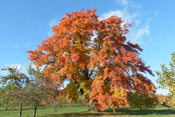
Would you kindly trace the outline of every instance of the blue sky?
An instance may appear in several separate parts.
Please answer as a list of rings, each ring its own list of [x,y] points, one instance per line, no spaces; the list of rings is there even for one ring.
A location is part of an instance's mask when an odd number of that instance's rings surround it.
[[[1,0],[0,3],[0,51],[1,55],[0,60],[0,69],[7,65],[14,65],[23,66],[23,72],[27,72],[25,69],[30,61],[28,59],[28,53],[26,53],[26,50],[31,50],[36,49],[36,45],[40,45],[42,41],[53,34],[51,27],[59,22],[59,19],[65,16],[65,13],[69,13],[83,9],[90,9],[97,8],[96,14],[99,15],[99,19],[104,19],[110,17],[111,15],[115,15],[122,18],[127,23],[134,23],[134,25],[130,28],[129,33],[127,36],[127,39],[134,43],[139,43],[143,50],[140,56],[146,64],[150,66],[153,72],[160,71],[160,64],[164,64],[168,65],[171,58],[171,53],[175,51],[175,11],[175,0],[85,0],[68,0],[64,1],[58,0]],[[154,77],[149,75],[145,75],[150,78],[155,85],[158,86],[156,82],[157,76]],[[167,94],[169,92],[165,90],[158,89],[157,93]],[[0,71],[0,75],[6,75],[6,72]]]

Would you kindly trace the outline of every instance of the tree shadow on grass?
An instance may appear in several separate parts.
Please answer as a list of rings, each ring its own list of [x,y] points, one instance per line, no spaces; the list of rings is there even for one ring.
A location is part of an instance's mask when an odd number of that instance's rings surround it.
[[[163,109],[157,110],[134,110],[126,108],[122,109],[116,109],[116,113],[120,114],[121,115],[164,115],[175,114],[175,110],[166,110],[168,109],[161,110]],[[112,113],[112,109],[107,109],[103,112],[107,112]]]
[[[96,117],[101,116],[115,116],[113,115],[119,116],[124,115],[128,116],[133,115],[166,115],[175,114],[175,110],[133,110],[126,108],[122,109],[116,109],[116,113],[114,113],[113,114],[112,109],[107,109],[103,112],[88,112],[90,111],[82,112],[69,113],[55,114],[48,114],[42,117],[87,117],[98,116]]]
[[[68,113],[54,114],[48,114],[42,117],[89,117],[96,116],[99,117],[97,116],[110,115],[116,115],[111,113],[112,114],[105,114],[102,112],[90,112],[86,111],[88,112],[82,112]]]
[[[77,113],[79,112],[77,112],[73,113],[75,112],[71,113],[67,113],[55,114],[48,114],[41,117],[84,117],[97,116],[101,116],[104,115],[100,113],[96,113],[82,112]]]

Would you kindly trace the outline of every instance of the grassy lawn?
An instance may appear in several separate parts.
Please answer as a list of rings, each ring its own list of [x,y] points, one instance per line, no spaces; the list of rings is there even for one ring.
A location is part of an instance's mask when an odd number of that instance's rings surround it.
[[[38,117],[43,116],[47,116],[45,117],[50,116],[57,114],[66,113],[78,112],[82,112],[87,111],[88,108],[86,107],[75,107],[73,108],[63,108],[57,109],[57,112],[54,111],[54,108],[48,109],[37,109],[37,113],[36,114]],[[18,117],[18,110],[6,110],[8,111],[3,110],[3,112],[1,109],[0,113],[0,117]],[[33,110],[23,110],[22,112],[22,116],[25,117],[29,117],[33,116]]]
[[[157,108],[153,110],[145,110],[141,111],[137,109],[127,109],[129,108],[121,109],[116,109],[116,113],[114,113],[113,114],[112,109],[108,109],[103,112],[88,112],[88,108],[86,107],[74,107],[72,108],[63,108],[57,109],[57,112],[55,112],[53,108],[51,109],[38,109],[37,112],[37,117],[90,117],[94,116],[99,117],[120,117],[118,116],[127,117],[136,117],[134,116],[140,117],[145,116],[150,117],[157,117],[161,116],[166,117],[174,117],[175,115],[175,110],[169,110],[166,108]],[[0,114],[0,116],[5,117],[18,117],[18,111],[16,110],[2,111],[1,109]],[[22,116],[25,117],[31,117],[33,114],[33,110],[23,110],[23,112]]]

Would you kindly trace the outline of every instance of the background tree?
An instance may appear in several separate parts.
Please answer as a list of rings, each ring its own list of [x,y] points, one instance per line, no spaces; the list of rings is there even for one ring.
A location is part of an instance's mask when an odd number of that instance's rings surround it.
[[[2,92],[0,98],[0,102],[2,107],[5,107],[5,110],[8,110],[8,106],[9,108],[11,106],[10,101],[11,100],[7,95],[10,93],[2,88]]]
[[[155,108],[156,106],[159,102],[156,96],[154,95],[153,95],[149,97],[148,94],[142,93],[139,95],[138,95],[135,93],[129,93],[128,96],[128,101],[131,108],[139,108],[141,110],[152,108]]]
[[[37,116],[36,115],[37,108],[41,103],[41,102],[45,100],[46,101],[49,97],[49,99],[52,98],[52,101],[54,101],[54,100],[58,94],[59,93],[57,89],[52,85],[52,87],[48,85],[46,79],[43,78],[43,74],[41,73],[39,68],[36,68],[36,69],[31,66],[33,65],[29,65],[28,74],[29,74],[30,82],[24,87],[24,91],[26,98],[27,96],[28,104],[33,106],[34,108],[34,110],[33,117]],[[50,101],[51,101],[51,100],[48,100]]]
[[[78,12],[74,12],[70,14],[66,14],[66,16],[61,19],[59,24],[53,27],[54,35],[50,37],[43,41],[41,46],[38,46],[38,49],[34,50],[26,51],[31,54],[29,54],[29,58],[35,65],[39,67],[44,65],[43,73],[51,85],[57,85],[60,89],[66,80],[71,81],[68,86],[72,85],[72,87],[76,86],[73,94],[69,89],[67,92],[69,100],[74,100],[77,94],[75,92],[79,92],[85,95],[87,99],[92,101],[96,101],[96,110],[103,110],[109,106],[113,106],[113,110],[115,113],[115,107],[124,107],[126,104],[128,107],[127,98],[127,92],[133,91],[139,94],[141,90],[149,95],[155,91],[155,87],[149,79],[142,74],[147,72],[152,75],[153,75],[152,71],[147,67],[139,56],[140,51],[142,51],[138,44],[134,44],[127,42],[126,37],[128,30],[127,28],[131,26],[131,24],[126,24],[122,27],[123,20],[116,16],[112,16],[109,18],[103,20],[99,20],[97,15],[95,15],[96,8],[92,10],[82,10]]]
[[[172,53],[171,62],[170,60],[169,66],[170,64],[170,69],[165,66],[165,64],[161,65],[162,70],[161,72],[157,71],[156,73],[158,77],[157,81],[159,84],[160,85],[159,88],[166,89],[168,89],[172,96],[173,95],[174,97],[175,93],[175,76],[174,78],[175,74],[175,53]]]
[[[175,107],[175,97],[171,94],[167,94],[169,95],[165,96],[165,101],[163,102],[163,106],[168,107],[168,109],[172,108],[173,110]]]
[[[155,95],[159,102],[158,105],[163,105],[165,101],[165,96],[162,94],[155,94]]]
[[[22,108],[24,101],[25,103],[24,95],[22,89],[24,86],[24,85],[28,83],[29,81],[28,77],[25,74],[21,73],[20,72],[20,68],[19,68],[16,66],[9,66],[5,67],[1,70],[5,70],[9,72],[10,73],[6,76],[1,77],[1,78],[0,82],[3,88],[3,93],[1,97],[2,103],[4,103],[6,107],[6,111],[7,110],[7,106],[12,105],[19,105],[19,116],[21,117],[22,115]]]
[[[2,96],[3,92],[3,88],[0,87],[0,97]],[[0,108],[2,105],[2,99],[0,98]],[[0,75],[0,77],[1,77],[1,76]]]

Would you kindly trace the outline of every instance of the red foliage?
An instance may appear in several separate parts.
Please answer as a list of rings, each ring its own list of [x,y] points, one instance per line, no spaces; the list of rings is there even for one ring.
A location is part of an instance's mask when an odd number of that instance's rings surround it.
[[[98,20],[98,16],[95,13],[96,9],[91,10],[86,10],[86,13],[82,10],[78,12],[74,12],[70,14],[66,14],[66,16],[61,19],[59,24],[53,27],[54,35],[42,42],[42,45],[37,47],[39,48],[35,50],[26,51],[31,54],[29,54],[29,59],[34,62],[35,65],[40,66],[44,65],[46,66],[42,71],[51,82],[58,85],[62,85],[66,79],[71,79],[76,83],[80,83],[88,81],[92,79],[93,81],[90,88],[86,88],[90,91],[89,100],[98,100],[97,108],[103,110],[111,105],[114,107],[123,107],[124,105],[128,105],[126,95],[127,97],[127,92],[134,91],[138,94],[142,91],[149,94],[155,92],[155,87],[150,80],[142,75],[142,73],[148,73],[153,75],[152,71],[145,64],[139,56],[139,52],[142,51],[138,44],[134,44],[127,42],[125,36],[128,32],[128,28],[132,24],[126,24],[123,28],[121,27],[122,19],[116,16],[111,17],[103,20]],[[93,40],[91,38],[96,36]]]

